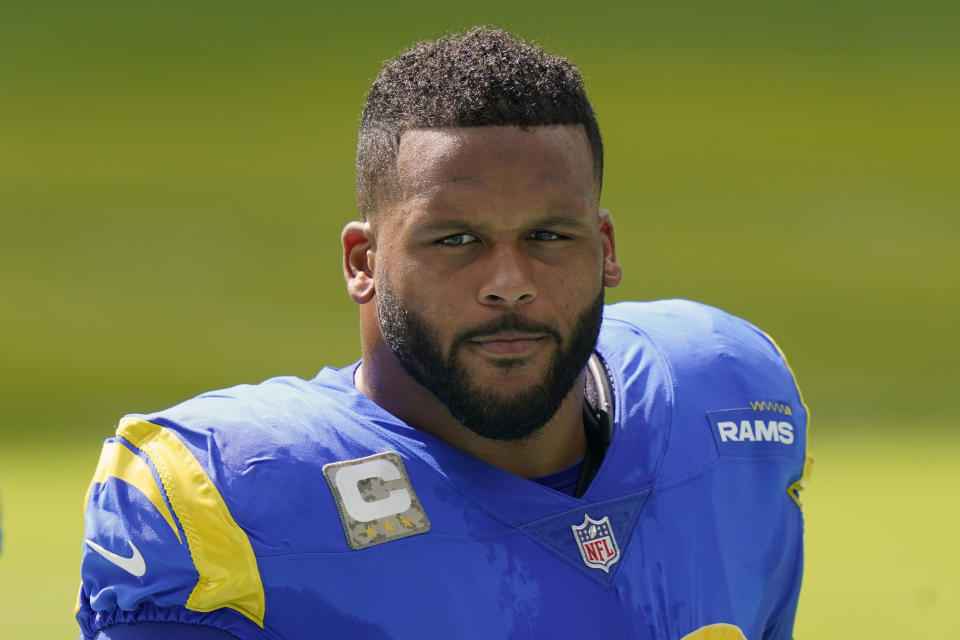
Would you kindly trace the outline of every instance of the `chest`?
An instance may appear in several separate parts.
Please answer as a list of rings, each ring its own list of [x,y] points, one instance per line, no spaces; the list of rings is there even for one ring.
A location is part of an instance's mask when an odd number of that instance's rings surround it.
[[[751,637],[758,637],[776,605],[774,597],[792,577],[786,568],[794,530],[787,497],[780,488],[737,478],[736,470],[717,468],[679,485],[580,506],[518,524],[505,521],[438,485],[419,483],[417,497],[430,521],[429,530],[358,549],[319,550],[311,544],[257,557],[266,594],[266,625],[284,636],[297,637],[320,625],[341,635],[374,638],[457,637],[466,638],[605,637],[677,640],[696,628],[719,622],[736,624]],[[295,528],[344,539],[340,522],[302,517]]]

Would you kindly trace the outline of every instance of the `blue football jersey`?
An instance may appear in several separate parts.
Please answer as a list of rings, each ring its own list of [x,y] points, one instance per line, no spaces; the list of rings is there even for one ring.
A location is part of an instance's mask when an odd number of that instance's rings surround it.
[[[77,616],[84,638],[110,625],[143,621],[168,621],[212,626],[243,638],[491,638],[790,639],[802,574],[802,515],[797,495],[805,474],[807,412],[788,366],[773,341],[749,323],[711,307],[683,300],[608,305],[597,347],[609,377],[612,433],[603,462],[583,496],[574,497],[486,464],[392,416],[354,388],[352,367],[322,370],[313,380],[283,377],[208,393],[156,414],[127,416],[106,443],[86,498],[81,587]]]

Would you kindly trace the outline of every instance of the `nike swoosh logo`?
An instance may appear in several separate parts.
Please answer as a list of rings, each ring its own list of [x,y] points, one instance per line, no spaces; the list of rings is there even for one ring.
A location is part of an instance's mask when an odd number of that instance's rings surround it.
[[[146,568],[145,561],[141,553],[131,541],[127,541],[133,553],[131,557],[121,556],[106,549],[89,539],[85,539],[85,542],[95,551],[107,560],[115,565],[137,577],[141,577],[145,574]]]

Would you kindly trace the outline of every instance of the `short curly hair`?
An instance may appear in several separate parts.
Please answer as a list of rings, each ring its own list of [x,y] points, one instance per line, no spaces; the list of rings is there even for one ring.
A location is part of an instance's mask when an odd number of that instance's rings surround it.
[[[586,95],[580,73],[568,59],[551,55],[503,30],[478,26],[468,32],[418,44],[385,63],[369,91],[362,111],[356,159],[357,201],[361,217],[366,220],[377,208],[385,196],[394,192],[398,149],[402,133],[410,129],[510,125],[524,127],[543,125],[583,125],[591,149],[598,195],[602,183],[603,147],[594,111]]]

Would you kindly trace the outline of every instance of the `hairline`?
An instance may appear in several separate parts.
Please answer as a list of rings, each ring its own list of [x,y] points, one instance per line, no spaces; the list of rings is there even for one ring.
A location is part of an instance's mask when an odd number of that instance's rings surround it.
[[[602,178],[602,170],[595,157],[586,124],[580,122],[564,124],[537,124],[529,125],[507,124],[483,125],[461,125],[438,127],[427,127],[411,126],[402,128],[397,136],[397,151],[394,155],[389,171],[382,173],[377,181],[380,188],[375,198],[375,206],[368,212],[360,211],[361,221],[371,221],[385,210],[391,208],[404,200],[399,187],[399,174],[397,165],[400,155],[400,148],[405,134],[416,131],[447,131],[504,128],[515,128],[525,132],[536,129],[563,127],[578,127],[584,134],[583,140],[591,160],[592,187],[597,205],[600,201]]]

